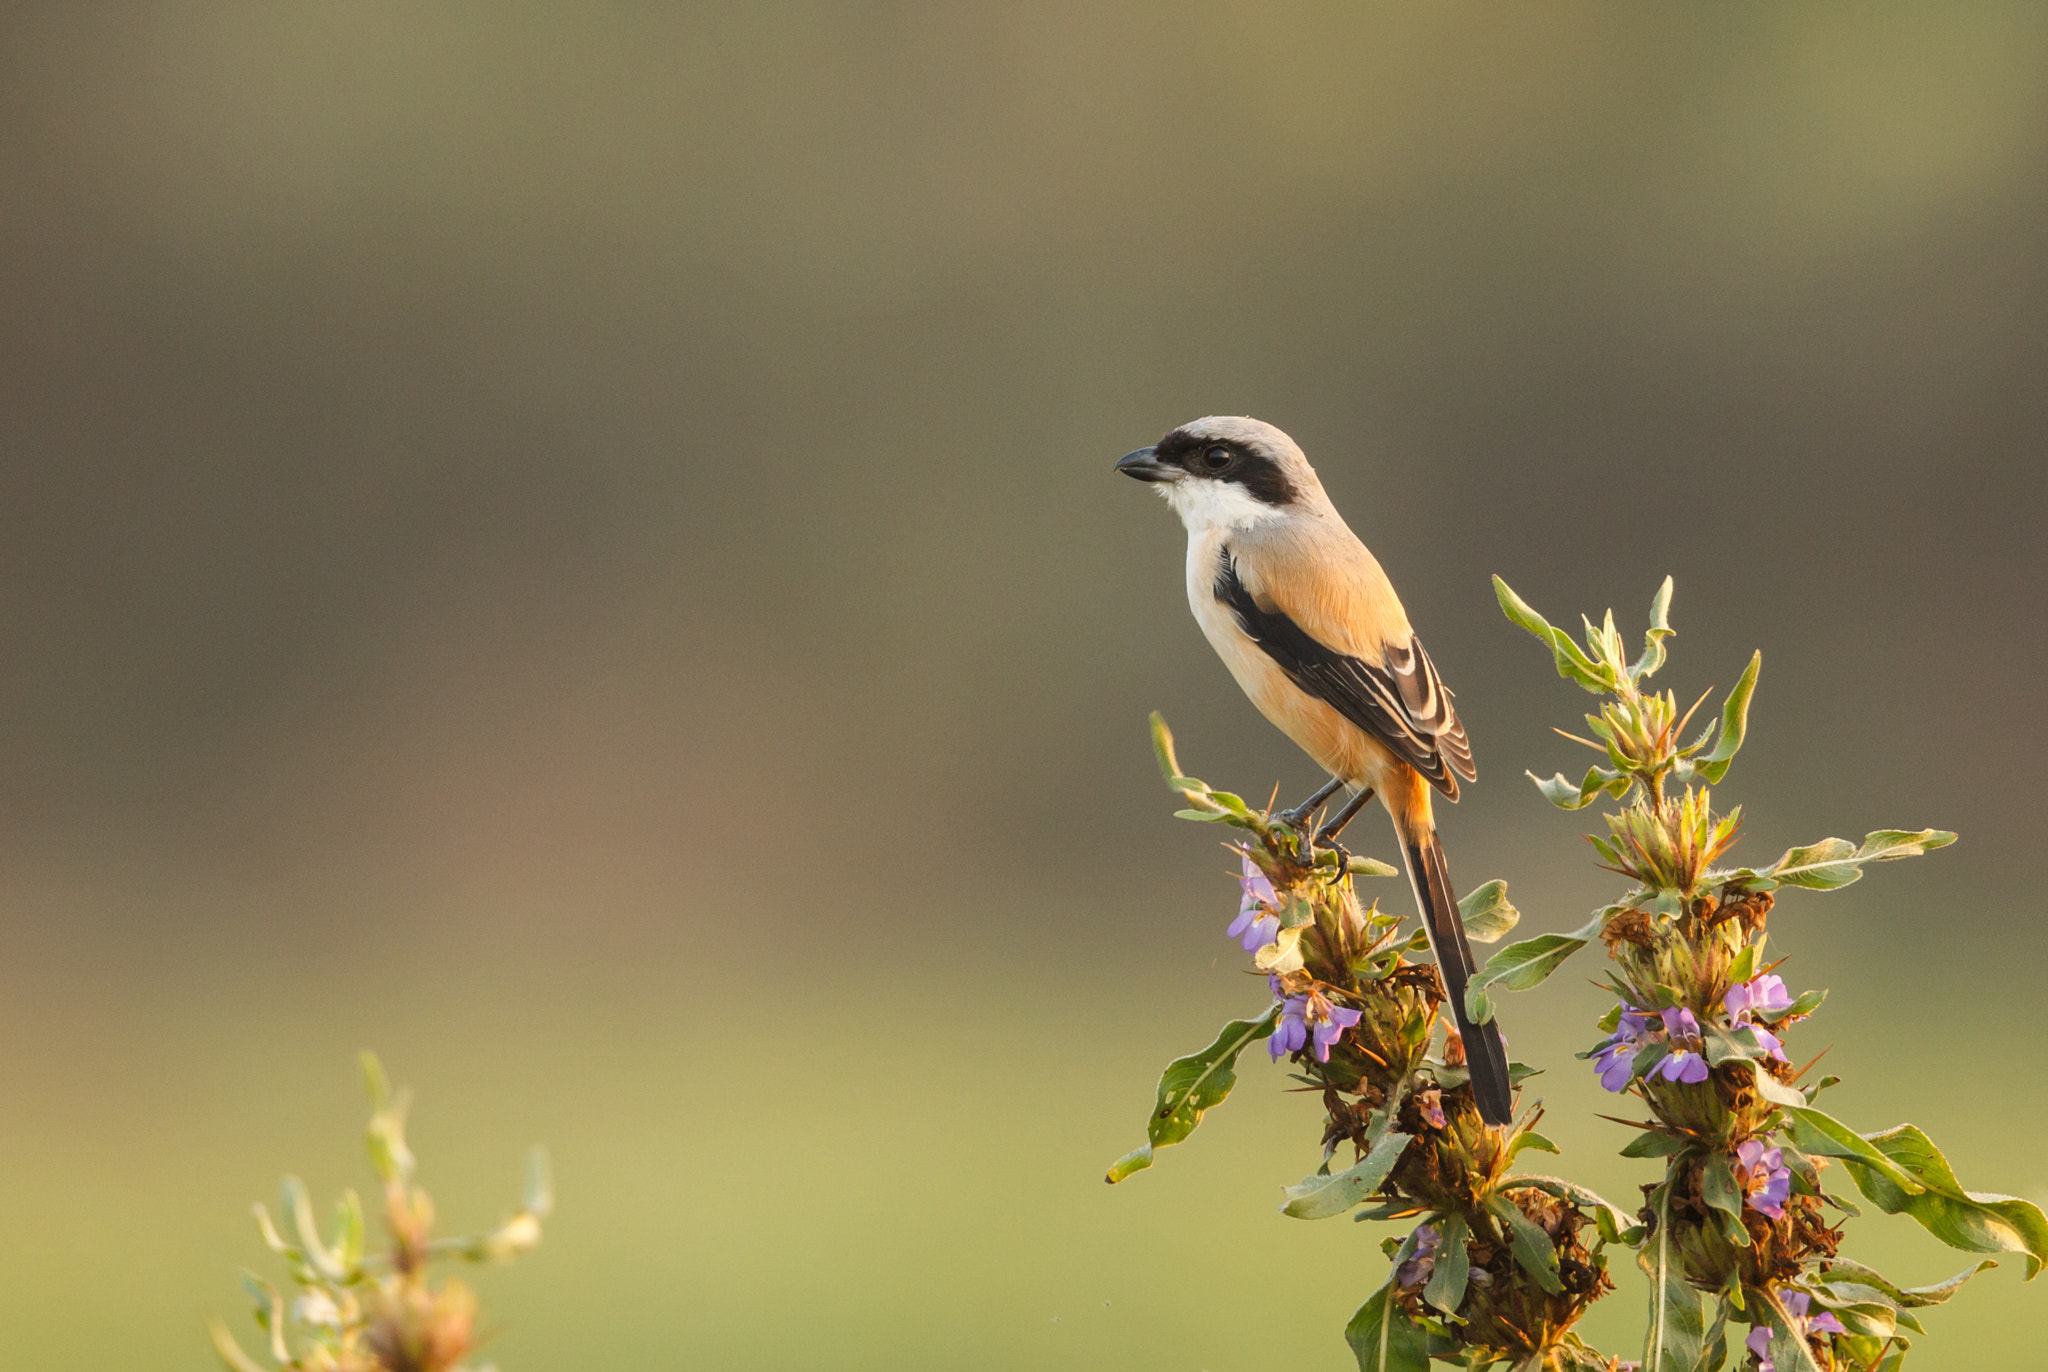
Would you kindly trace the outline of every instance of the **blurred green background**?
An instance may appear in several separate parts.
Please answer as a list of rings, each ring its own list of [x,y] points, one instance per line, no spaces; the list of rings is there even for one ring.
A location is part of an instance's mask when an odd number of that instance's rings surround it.
[[[1234,900],[1214,831],[1176,823],[1147,751],[1144,712],[1164,709],[1196,774],[1261,797],[1318,779],[1241,699],[1187,618],[1175,521],[1110,462],[1194,415],[1249,411],[1290,429],[1397,583],[1469,721],[1484,779],[1442,822],[1461,885],[1508,877],[1529,932],[1575,927],[1613,886],[1520,774],[1584,764],[1559,738],[1586,701],[1493,606],[1493,571],[1560,621],[1613,604],[1633,637],[1659,577],[1677,575],[1672,685],[1687,698],[1765,652],[1751,745],[1722,792],[1745,805],[1745,858],[1883,825],[1955,827],[1963,844],[1830,897],[1793,893],[1772,926],[1791,981],[1834,991],[1795,1047],[1833,1045],[1834,1110],[1861,1127],[1924,1123],[1972,1186],[2048,1198],[2042,1063],[2043,516],[2048,516],[2048,13],[2037,6],[1266,4],[9,6],[0,71],[0,1366],[207,1369],[203,1317],[244,1318],[236,1268],[263,1259],[246,1208],[294,1169],[324,1195],[364,1179],[352,1054],[371,1045],[420,1093],[413,1137],[449,1224],[487,1224],[512,1204],[527,1143],[552,1145],[562,1205],[538,1254],[482,1281],[506,1372],[593,1367],[1343,1369],[1342,1322],[1382,1275],[1377,1231],[1279,1217],[1277,1192],[1315,1164],[1317,1109],[1260,1060],[1193,1142],[1114,1190],[1100,1170],[1138,1140],[1159,1066],[1263,998],[1222,933]],[[1601,996],[1575,974],[1503,1008],[1573,1174],[1626,1203],[1645,1179],[1583,1063]],[[2008,1263],[1931,1319],[1922,1369],[2018,1365],[2048,1331],[2048,1299]],[[1910,1282],[1963,1267],[1903,1218],[1852,1225],[1851,1251]],[[1614,1352],[1641,1346],[1634,1274],[1590,1330]],[[1357,848],[1393,856],[1369,818]]]

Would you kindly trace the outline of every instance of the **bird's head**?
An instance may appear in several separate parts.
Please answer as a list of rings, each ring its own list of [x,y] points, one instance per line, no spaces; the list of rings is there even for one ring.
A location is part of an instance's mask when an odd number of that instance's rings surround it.
[[[1308,509],[1321,495],[1321,486],[1299,447],[1279,428],[1249,417],[1212,416],[1192,421],[1169,432],[1156,445],[1129,453],[1116,464],[1116,471],[1155,485],[1192,532],[1212,528],[1244,528]]]

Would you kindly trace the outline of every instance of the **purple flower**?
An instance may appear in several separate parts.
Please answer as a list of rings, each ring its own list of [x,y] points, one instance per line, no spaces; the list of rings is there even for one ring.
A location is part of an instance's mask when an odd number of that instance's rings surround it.
[[[1433,1270],[1434,1259],[1441,1242],[1441,1233],[1434,1225],[1424,1224],[1414,1232],[1415,1247],[1412,1255],[1398,1266],[1395,1273],[1395,1285],[1404,1288],[1413,1288],[1426,1283]]]
[[[1782,1292],[1781,1299],[1790,1320],[1795,1337],[1810,1338],[1817,1334],[1841,1334],[1847,1331],[1832,1312],[1825,1311],[1808,1319],[1807,1313],[1811,1306],[1811,1295],[1797,1290]],[[1769,1347],[1774,1335],[1770,1325],[1754,1326],[1745,1341],[1745,1347],[1759,1360],[1758,1372],[1776,1372],[1775,1365],[1769,1354]]]
[[[1747,1206],[1772,1219],[1782,1218],[1786,1201],[1790,1193],[1790,1171],[1783,1164],[1781,1148],[1766,1149],[1761,1139],[1749,1139],[1737,1146],[1736,1176],[1745,1193]]]
[[[1693,1012],[1680,1006],[1661,1011],[1661,1019],[1672,1051],[1652,1069],[1652,1073],[1670,1081],[1693,1085],[1703,1081],[1709,1076],[1709,1067],[1703,1055],[1699,1027]]]
[[[1275,941],[1280,928],[1278,917],[1261,911],[1256,905],[1241,911],[1226,932],[1228,937],[1239,938],[1243,949],[1248,952],[1254,952]]]
[[[1307,1043],[1308,1031],[1306,1019],[1307,996],[1297,996],[1284,1002],[1280,1019],[1268,1040],[1269,1053],[1274,1061],[1301,1049]]]
[[[1783,1303],[1798,1325],[1798,1332],[1807,1337],[1820,1333],[1838,1334],[1846,1332],[1844,1327],[1832,1312],[1824,1311],[1818,1315],[1807,1319],[1807,1313],[1811,1306],[1811,1297],[1807,1292],[1789,1291],[1782,1296]]]
[[[1780,1062],[1788,1061],[1779,1038],[1754,1018],[1760,1014],[1780,1016],[1794,1004],[1781,978],[1767,975],[1730,988],[1723,1000],[1731,1021],[1735,1026],[1748,1028],[1759,1044],[1771,1057]]]
[[[1447,1120],[1441,1106],[1441,1091],[1433,1087],[1416,1093],[1416,1098],[1419,1115],[1423,1122],[1432,1128],[1441,1129],[1447,1128]]]
[[[1227,930],[1227,937],[1238,938],[1244,951],[1253,952],[1275,941],[1281,924],[1274,911],[1279,903],[1275,888],[1247,852],[1241,852],[1241,900],[1239,912]]]
[[[1243,894],[1241,904],[1241,911],[1258,906],[1274,907],[1279,903],[1276,891],[1270,880],[1253,860],[1248,851],[1241,850],[1241,869],[1240,882]]]
[[[1594,1067],[1603,1087],[1610,1092],[1624,1091],[1632,1078],[1632,1065],[1634,1057],[1648,1037],[1652,1015],[1624,1004],[1616,1032],[1602,1044],[1594,1061]]]
[[[1775,975],[1764,975],[1730,988],[1723,1000],[1727,1013],[1735,1023],[1745,1023],[1751,1015],[1760,1014],[1774,1018],[1789,1010],[1794,1002],[1782,979]]]
[[[1270,1056],[1275,1060],[1313,1044],[1313,1055],[1318,1062],[1328,1062],[1330,1048],[1346,1030],[1358,1024],[1363,1016],[1359,1010],[1332,1005],[1317,992],[1311,991],[1302,995],[1291,997],[1284,1002],[1280,1020],[1268,1042]]]

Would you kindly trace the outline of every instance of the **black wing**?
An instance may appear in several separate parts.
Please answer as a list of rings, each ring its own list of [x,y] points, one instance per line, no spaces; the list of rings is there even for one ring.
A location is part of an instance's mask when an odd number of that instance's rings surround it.
[[[1239,579],[1233,560],[1226,549],[1221,558],[1215,588],[1216,599],[1232,611],[1242,629],[1302,690],[1328,703],[1346,718],[1381,741],[1451,800],[1458,798],[1458,777],[1476,781],[1476,772],[1467,735],[1443,683],[1418,638],[1403,646],[1389,645],[1380,664],[1337,652],[1314,639],[1278,607],[1263,608]]]

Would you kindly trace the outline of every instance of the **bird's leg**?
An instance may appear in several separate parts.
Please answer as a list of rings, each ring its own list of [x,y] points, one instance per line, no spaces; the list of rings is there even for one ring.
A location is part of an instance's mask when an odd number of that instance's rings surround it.
[[[1332,776],[1328,782],[1298,806],[1281,812],[1277,818],[1292,827],[1298,827],[1344,785],[1343,778]]]
[[[1307,859],[1312,866],[1314,862],[1313,849],[1317,846],[1326,846],[1334,850],[1337,856],[1337,874],[1340,880],[1348,869],[1350,854],[1337,840],[1337,836],[1364,805],[1374,798],[1374,788],[1367,787],[1362,789],[1343,806],[1336,815],[1315,834]]]

